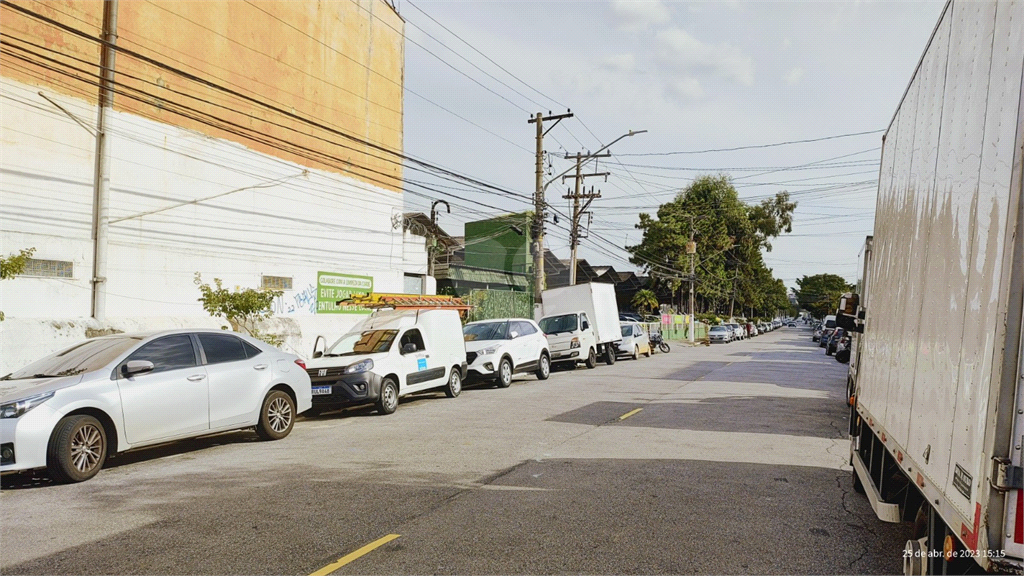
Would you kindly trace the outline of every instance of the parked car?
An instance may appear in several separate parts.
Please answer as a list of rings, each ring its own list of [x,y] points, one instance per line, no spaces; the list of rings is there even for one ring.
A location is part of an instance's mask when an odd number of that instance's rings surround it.
[[[829,339],[835,330],[834,326],[833,328],[822,328],[820,337],[819,338],[819,347],[826,347]]]
[[[748,337],[752,337],[757,336],[759,332],[755,324],[751,322],[746,322],[745,327],[746,333]]]
[[[825,347],[826,349],[825,353],[830,356],[836,352],[840,340],[844,338],[846,334],[844,328],[836,328],[830,336]]]
[[[436,310],[393,310],[376,312],[336,341],[324,352],[316,351],[307,368],[312,384],[313,411],[317,412],[352,405],[374,403],[379,414],[391,414],[397,409],[400,397],[411,393],[441,388],[450,399],[460,394],[467,371],[467,358],[460,317],[456,310]]]
[[[732,342],[735,338],[735,332],[733,328],[727,325],[712,326],[709,331],[709,340],[712,344],[716,342],[727,343]]]
[[[262,440],[281,440],[291,432],[296,415],[311,408],[311,383],[301,359],[246,335],[213,330],[172,330],[132,334],[121,334],[90,339],[47,356],[0,379],[0,442],[3,452],[0,473],[45,468],[57,482],[81,482],[96,476],[109,456],[134,448],[218,432],[253,427]]]
[[[463,328],[468,369],[468,378],[493,381],[498,387],[505,388],[510,386],[514,373],[534,372],[538,379],[545,380],[550,376],[550,354],[546,336],[532,320],[524,319],[496,319],[469,323]]]
[[[620,322],[642,322],[643,318],[639,314],[635,313],[625,313],[619,312],[619,318]]]
[[[650,340],[647,333],[639,323],[633,322],[621,322],[621,332],[622,340],[617,351],[619,355],[628,355],[634,359],[638,359],[642,353],[649,357],[652,352]]]
[[[817,327],[813,329],[812,336],[812,341],[815,342],[820,342],[821,337],[822,333],[822,329],[819,327]]]
[[[734,333],[734,339],[738,340],[742,340],[746,338],[745,331],[739,324],[734,323],[726,324],[733,329]]]

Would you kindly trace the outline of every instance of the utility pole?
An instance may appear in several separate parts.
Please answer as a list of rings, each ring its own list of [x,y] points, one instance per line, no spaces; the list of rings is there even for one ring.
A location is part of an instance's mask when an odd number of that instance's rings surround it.
[[[434,259],[437,251],[436,246],[437,238],[433,229],[428,230],[428,242],[427,246],[428,256],[428,269],[427,276],[434,276]],[[451,214],[450,205],[445,200],[435,200],[431,206],[430,221],[435,229],[437,225],[437,215],[436,206],[439,204],[444,204],[448,213]]]
[[[608,172],[581,174],[583,159],[610,157],[611,153],[599,154],[589,154],[585,156],[578,152],[574,157],[576,161],[575,186],[575,192],[562,197],[573,200],[570,235],[571,258],[569,286],[575,285],[577,274],[577,248],[582,237],[579,230],[581,217],[587,210],[594,199],[601,197],[600,191],[594,193],[593,189],[588,193],[581,190],[582,184],[585,178],[596,176],[604,176],[607,182]],[[586,201],[581,210],[580,200]],[[566,154],[565,159],[572,159],[573,157]],[[568,176],[563,176],[564,181]]]
[[[539,303],[542,299],[542,292],[544,288],[544,260],[543,247],[545,206],[544,193],[545,186],[543,180],[544,172],[543,159],[544,161],[543,136],[562,119],[574,117],[570,110],[566,114],[553,115],[549,112],[547,116],[540,112],[528,120],[528,123],[536,123],[536,161],[533,234],[534,288],[534,302]],[[555,120],[546,132],[543,128],[543,121]]]
[[[109,171],[110,157],[106,138],[108,113],[113,103],[117,30],[118,0],[104,0],[102,38],[104,42],[101,53],[100,82],[96,131],[96,146],[94,174],[93,238],[92,303],[92,318],[101,322],[106,319],[107,270],[108,248],[110,176]]]
[[[690,256],[689,293],[689,319],[688,340],[692,345],[695,340],[695,302],[694,298],[695,278],[695,267],[696,245],[694,237],[695,235],[695,223],[694,216],[691,215],[691,232],[690,239],[687,245],[686,250]]]

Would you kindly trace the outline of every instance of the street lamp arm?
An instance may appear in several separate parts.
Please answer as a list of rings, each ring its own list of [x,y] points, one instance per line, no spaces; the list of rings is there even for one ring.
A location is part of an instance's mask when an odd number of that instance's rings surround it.
[[[627,137],[648,132],[647,130],[631,131],[622,135],[589,155],[582,157],[580,164],[581,166],[589,160],[610,147],[617,142]],[[542,192],[546,191],[547,187],[570,172],[576,169],[576,166],[573,166],[553,178],[543,185]]]

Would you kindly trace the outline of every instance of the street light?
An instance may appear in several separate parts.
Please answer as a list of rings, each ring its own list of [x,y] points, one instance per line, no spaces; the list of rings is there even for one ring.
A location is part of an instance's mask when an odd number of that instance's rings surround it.
[[[541,197],[543,198],[547,188],[553,183],[569,173],[570,171],[577,170],[584,164],[612,146],[614,144],[622,139],[647,132],[647,130],[643,130],[635,131],[632,130],[622,135],[598,149],[598,150],[580,158],[575,166],[571,167],[554,177],[544,184],[541,190]],[[574,248],[572,255],[570,273],[574,278],[576,265],[576,253]],[[535,281],[539,286],[543,275],[543,270],[535,271]],[[536,249],[542,251],[543,247],[539,241]],[[547,204],[546,199],[543,203]],[[540,261],[543,262],[543,257]]]

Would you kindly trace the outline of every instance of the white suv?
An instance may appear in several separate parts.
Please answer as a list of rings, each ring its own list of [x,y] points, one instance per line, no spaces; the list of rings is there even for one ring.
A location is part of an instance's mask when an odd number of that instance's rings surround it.
[[[484,380],[492,380],[501,388],[509,387],[514,373],[534,372],[539,380],[547,379],[550,374],[550,354],[546,336],[532,320],[512,318],[488,320],[469,323],[463,328],[467,358],[469,378]]]

